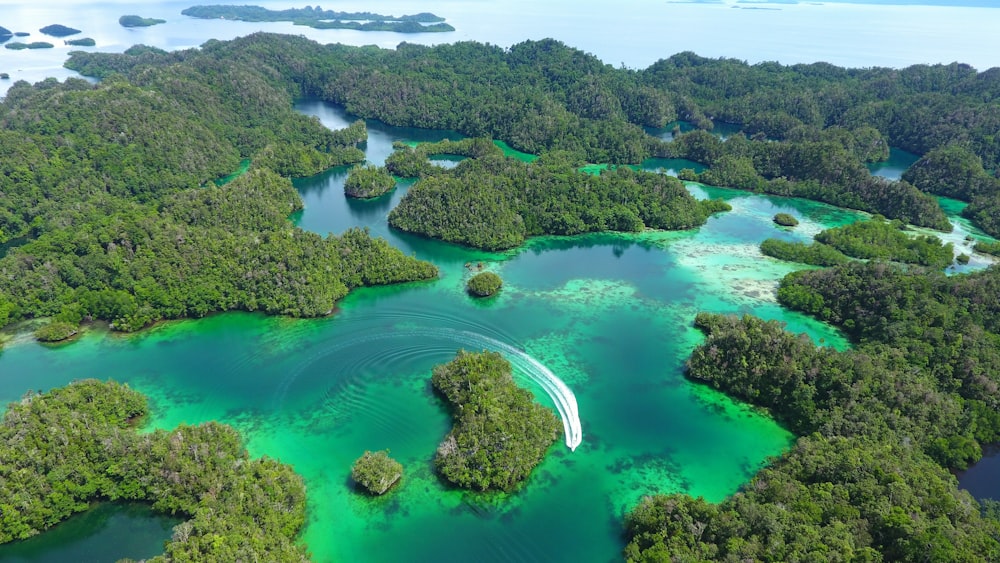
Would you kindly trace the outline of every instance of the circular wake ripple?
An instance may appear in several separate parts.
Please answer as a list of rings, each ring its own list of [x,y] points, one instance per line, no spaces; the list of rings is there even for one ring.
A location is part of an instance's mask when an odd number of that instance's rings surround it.
[[[345,349],[379,341],[402,338],[416,338],[426,340],[442,339],[474,349],[483,348],[499,352],[506,356],[514,368],[543,389],[552,400],[564,426],[566,444],[572,451],[582,443],[582,427],[575,395],[554,373],[537,360],[515,347],[496,339],[473,332],[444,328],[432,329],[406,329],[389,332],[373,332],[362,334],[325,346],[311,354],[290,371],[276,389],[274,402],[276,409],[281,407],[291,386],[302,373],[311,366]],[[384,351],[380,363],[386,363],[394,358],[434,352],[448,352],[453,348],[428,344]],[[357,364],[359,360],[337,361],[340,367]]]

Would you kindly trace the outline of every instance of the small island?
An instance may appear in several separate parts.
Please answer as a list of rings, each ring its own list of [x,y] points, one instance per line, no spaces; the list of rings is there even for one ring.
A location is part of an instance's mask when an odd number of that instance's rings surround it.
[[[497,293],[502,288],[502,280],[498,275],[492,272],[482,272],[470,278],[467,284],[467,290],[469,294],[478,297],[488,297]]]
[[[294,8],[282,10],[272,10],[257,6],[217,5],[198,5],[182,10],[182,15],[204,19],[221,19],[252,22],[289,22],[318,29],[348,29],[360,31],[386,31],[402,33],[446,32],[455,31],[454,27],[444,22],[444,18],[426,12],[398,17],[366,12],[341,12],[314,7]]]
[[[9,74],[6,72],[0,72],[0,79],[2,79],[6,80],[10,78]]]
[[[547,449],[560,435],[562,428],[559,420],[552,411],[534,402],[531,393],[514,384],[511,364],[497,352],[486,351],[478,353],[459,351],[454,361],[433,368],[432,385],[450,406],[456,424],[436,450],[435,465],[443,478],[459,487],[482,491],[493,490],[512,491],[519,486],[542,459]]]
[[[29,43],[16,42],[12,43],[8,43],[3,46],[7,49],[13,50],[36,49],[45,49],[54,47],[53,43],[43,42],[35,42]]]
[[[832,266],[849,262],[851,258],[865,260],[877,260],[919,265],[942,270],[954,261],[954,247],[952,243],[945,244],[938,237],[925,235],[911,237],[906,234],[904,224],[898,220],[888,221],[878,215],[869,221],[862,221],[822,231],[814,237],[815,243],[808,244],[769,239],[762,242],[760,247],[763,254],[780,259],[819,266]]]
[[[56,37],[63,37],[81,33],[80,30],[59,24],[54,24],[42,27],[39,31],[44,34]]]
[[[351,169],[344,185],[344,193],[349,197],[365,199],[376,198],[392,190],[395,186],[395,181],[390,173],[383,167],[369,166],[357,166]]]
[[[994,256],[1000,257],[1000,243],[980,241],[977,241],[974,245],[974,250],[981,253],[988,254]]]
[[[780,226],[789,227],[793,227],[799,224],[798,220],[790,214],[786,213],[777,213],[773,218],[774,223]]]
[[[64,44],[72,46],[91,46],[91,47],[96,45],[96,41],[91,38],[79,38],[81,39],[65,40]]]
[[[579,172],[580,161],[564,151],[554,151],[530,164],[489,151],[466,159],[450,171],[431,165],[416,167],[410,162],[428,150],[397,150],[386,161],[387,169],[400,176],[407,168],[425,174],[389,213],[389,224],[394,228],[428,237],[490,251],[506,250],[520,246],[529,236],[548,235],[565,236],[604,231],[640,232],[645,229],[684,230],[704,224],[712,213],[731,209],[728,204],[720,200],[696,200],[676,178],[621,166],[593,175]],[[467,156],[457,149],[446,152]]]
[[[66,340],[78,334],[78,327],[76,324],[59,320],[55,320],[41,327],[34,332],[35,338],[42,342],[58,342]]]
[[[124,15],[119,18],[119,24],[124,27],[148,27],[160,24],[166,23],[166,20],[154,18],[146,18],[135,15]]]
[[[5,41],[9,39],[13,36],[13,32],[2,26],[0,26],[0,42]]]
[[[355,461],[352,467],[351,476],[354,482],[369,493],[378,496],[383,494],[399,481],[402,475],[402,465],[388,455],[388,450],[373,452],[367,451]]]

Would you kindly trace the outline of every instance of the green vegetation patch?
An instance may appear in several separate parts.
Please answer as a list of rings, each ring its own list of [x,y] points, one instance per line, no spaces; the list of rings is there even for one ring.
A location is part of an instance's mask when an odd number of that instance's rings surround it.
[[[431,164],[428,159],[430,156],[443,154],[474,158],[503,155],[502,151],[488,138],[469,138],[457,141],[445,140],[439,142],[410,144],[395,142],[393,146],[395,150],[386,160],[386,168],[390,173],[403,178],[416,178],[434,175],[441,172],[441,167]]]
[[[919,159],[903,173],[903,179],[911,183],[922,190],[936,195],[949,197],[965,201],[970,201],[979,196],[993,194],[1000,190],[1000,181],[988,173],[984,168],[982,159],[967,147],[959,145],[947,145],[930,151]]]
[[[905,225],[898,221],[887,221],[876,217],[869,221],[860,221],[844,226],[822,231],[815,236],[816,241],[830,246],[851,257],[862,259],[888,260],[937,268],[946,267],[954,261],[954,249],[951,243],[944,244],[938,237],[927,235],[909,236],[905,230]]]
[[[777,239],[766,239],[760,244],[761,253],[782,260],[820,266],[832,266],[850,261],[849,257],[835,248],[825,244],[816,242],[811,244],[805,244],[801,242],[790,242]]]
[[[357,198],[376,198],[392,190],[396,185],[395,180],[385,167],[369,166],[355,166],[350,171],[344,185],[344,192],[346,196]]]
[[[558,149],[573,152],[583,163],[638,164],[650,157],[685,158],[708,166],[703,183],[813,199],[945,231],[951,226],[931,196],[909,182],[873,177],[864,164],[887,159],[890,145],[920,155],[959,145],[981,160],[983,170],[994,176],[1000,165],[999,107],[992,101],[1000,91],[988,76],[962,64],[917,65],[904,69],[846,69],[823,63],[808,65],[749,64],[729,59],[710,59],[682,52],[641,70],[617,69],[585,53],[553,40],[527,41],[506,48],[469,42],[431,47],[410,44],[387,50],[362,47],[322,47],[306,40],[259,35],[214,45],[197,57],[222,67],[237,61],[259,66],[274,66],[273,52],[285,53],[275,71],[292,90],[341,104],[351,113],[393,125],[451,130],[470,136],[495,138],[518,150],[537,155]],[[1000,193],[992,181],[990,187],[975,194],[966,215],[987,232],[1000,235]],[[681,116],[700,128],[667,141],[648,135],[642,127],[661,127]],[[716,119],[740,129],[723,140],[710,133]],[[947,177],[946,158],[926,162],[942,171],[922,170],[929,177]]]
[[[773,218],[774,223],[778,225],[788,227],[792,227],[796,226],[800,223],[793,215],[786,213],[777,213]]]
[[[132,331],[164,318],[199,317],[214,311],[239,309],[297,316],[327,315],[350,288],[432,278],[438,273],[434,265],[406,256],[382,239],[372,239],[366,231],[352,229],[337,237],[322,237],[291,226],[286,217],[302,204],[290,181],[267,170],[252,170],[224,186],[183,191],[163,199],[159,207],[132,206],[130,213],[116,213],[90,223],[88,230],[57,230],[13,250],[0,263],[0,268],[18,275],[0,283],[0,301],[13,301],[15,315],[29,313],[57,315],[68,321],[87,317],[110,320],[114,329]],[[63,244],[87,250],[57,259],[48,267],[25,257],[48,256]]]
[[[381,495],[386,492],[401,479],[403,471],[402,465],[390,457],[388,449],[376,452],[365,451],[363,455],[356,460],[352,466],[351,475],[354,482],[362,487],[372,495]]]
[[[686,173],[685,178],[707,184],[786,196],[807,198],[839,206],[877,213],[906,222],[950,232],[951,226],[935,199],[906,182],[894,181],[871,175],[861,159],[842,143],[821,138],[779,143],[736,135],[723,140],[705,131],[696,130],[678,136],[673,143],[662,147],[661,157],[689,159],[710,166],[699,174]]]
[[[1000,242],[977,241],[974,246],[974,251],[995,256],[1000,257]]]
[[[35,331],[34,335],[37,340],[44,342],[56,342],[66,340],[77,334],[79,329],[76,324],[64,321],[55,320],[46,324]]]
[[[478,353],[460,351],[454,360],[434,368],[432,379],[433,388],[444,397],[450,406],[456,424],[436,450],[435,465],[442,476],[459,487],[480,490],[514,490],[528,477],[532,469],[540,462],[549,446],[558,438],[562,430],[561,422],[551,411],[533,402],[531,393],[514,384],[510,364],[499,353],[486,351]]]
[[[163,555],[150,561],[307,561],[305,547],[294,541],[305,521],[305,488],[301,478],[289,467],[269,458],[250,459],[238,433],[230,427],[212,422],[196,426],[183,426],[169,432],[162,430],[139,434],[134,425],[148,413],[145,397],[123,385],[86,379],[41,395],[29,393],[18,402],[9,405],[0,428],[0,543],[32,537],[101,500],[150,502],[155,511],[184,516],[189,519],[176,527]]]
[[[624,553],[628,560],[755,560],[980,561],[1000,558],[1000,526],[995,509],[985,509],[959,487],[950,470],[961,469],[981,458],[983,445],[1000,440],[1000,303],[1000,269],[948,276],[939,271],[874,262],[852,262],[830,268],[791,273],[781,282],[778,297],[782,304],[838,326],[849,335],[856,348],[842,352],[815,346],[807,336],[789,334],[779,322],[699,313],[695,322],[708,336],[689,358],[686,376],[767,410],[800,437],[795,446],[730,498],[716,505],[681,494],[646,498],[626,519],[629,541]]]
[[[64,43],[71,46],[96,46],[96,41],[91,38],[79,38],[81,39],[66,40]]]
[[[502,288],[502,280],[498,275],[492,272],[481,272],[469,279],[467,283],[467,289],[470,294],[477,297],[487,297],[495,294]]]
[[[406,256],[383,241],[358,230],[327,238],[295,228],[287,217],[303,205],[289,178],[364,159],[356,145],[368,135],[361,120],[340,131],[329,131],[317,121],[293,112],[290,94],[259,69],[225,66],[200,68],[173,63],[144,70],[141,88],[121,75],[107,76],[96,86],[79,79],[14,85],[0,106],[5,121],[0,142],[0,243],[23,238],[28,241],[0,257],[0,302],[6,309],[2,324],[30,318],[49,317],[75,324],[86,318],[110,321],[115,330],[134,331],[162,319],[203,316],[216,311],[245,310],[297,316],[324,316],[351,288],[432,278],[438,272],[433,265]],[[169,53],[141,47],[113,56],[123,74],[135,61],[173,60]],[[222,187],[212,182],[245,164],[252,168]],[[89,68],[89,57],[77,53],[78,69]],[[230,90],[236,84],[251,96],[243,97]]]
[[[694,199],[679,180],[668,176],[619,167],[596,176],[577,172],[575,161],[556,151],[530,165],[495,154],[464,160],[452,170],[437,169],[413,186],[389,215],[390,226],[406,231],[487,250],[502,250],[519,246],[529,235],[570,235],[601,231],[637,232],[647,228],[670,230],[688,229],[703,224],[711,213],[729,208],[722,202],[700,202]]]

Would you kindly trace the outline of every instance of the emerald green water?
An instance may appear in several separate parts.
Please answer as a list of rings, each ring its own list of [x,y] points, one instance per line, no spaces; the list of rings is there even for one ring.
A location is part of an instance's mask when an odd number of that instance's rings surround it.
[[[891,180],[899,180],[904,172],[919,159],[919,155],[897,148],[890,148],[890,152],[889,159],[882,162],[870,163],[867,165],[870,172],[874,175],[881,176]]]
[[[717,502],[736,491],[767,459],[788,447],[794,437],[764,415],[683,379],[683,361],[702,338],[691,326],[696,312],[750,313],[787,322],[790,329],[840,349],[848,345],[839,333],[807,317],[783,310],[774,300],[778,279],[799,266],[763,257],[757,247],[765,237],[807,240],[821,229],[854,221],[860,214],[802,200],[758,196],[727,189],[688,185],[697,197],[725,197],[734,208],[693,231],[532,238],[521,250],[500,254],[477,252],[388,230],[385,216],[409,188],[407,182],[375,201],[349,200],[343,196],[344,168],[296,182],[306,207],[294,220],[304,228],[326,234],[361,225],[406,251],[434,262],[441,270],[440,280],[352,292],[330,318],[298,320],[232,312],[199,320],[166,323],[132,336],[92,330],[67,346],[47,347],[17,335],[0,355],[0,402],[16,400],[28,389],[48,389],[85,376],[123,380],[151,397],[153,428],[218,419],[242,430],[253,455],[268,455],[292,464],[307,482],[309,518],[303,536],[316,560],[413,561],[588,561],[617,559],[623,545],[621,516],[647,493],[685,492]],[[431,366],[449,360],[457,349],[503,349],[509,345],[549,367],[576,395],[584,437],[575,452],[558,442],[522,490],[510,495],[473,494],[447,489],[434,475],[430,461],[451,420],[428,385]],[[364,451],[387,448],[404,466],[404,480],[384,499],[356,495],[348,484],[350,463]],[[390,152],[392,140],[424,141],[458,137],[453,133],[391,128],[369,121],[368,160],[379,165]],[[504,278],[504,289],[493,299],[475,302],[464,293],[464,282],[480,264]],[[336,128],[350,120],[335,108],[307,101],[298,107]],[[779,211],[794,214],[802,223],[794,230],[776,228],[771,219]],[[553,402],[523,371],[516,376],[547,406]],[[62,546],[56,534],[44,534],[39,541]]]
[[[144,504],[119,504],[103,503],[84,513],[76,515],[42,535],[20,542],[0,546],[0,560],[9,563],[63,563],[69,561],[76,563],[105,563],[127,557],[137,561],[163,553],[163,543],[170,538],[173,526],[181,522],[179,518],[155,514]]]

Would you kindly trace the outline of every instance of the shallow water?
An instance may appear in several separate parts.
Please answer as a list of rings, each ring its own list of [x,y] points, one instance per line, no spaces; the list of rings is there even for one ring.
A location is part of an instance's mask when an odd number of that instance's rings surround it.
[[[125,558],[139,560],[153,557],[163,552],[163,543],[171,537],[173,526],[181,522],[178,518],[153,513],[146,505],[129,503],[121,504],[103,503],[84,513],[76,515],[42,535],[18,543],[0,545],[0,561],[7,563],[63,563],[69,561],[76,563],[105,563]]]
[[[384,219],[409,186],[405,181],[392,193],[372,201],[347,200],[342,191],[346,168],[295,181],[307,208],[294,219],[304,228],[326,234],[359,225],[442,268],[439,281],[355,291],[329,319],[297,320],[238,313],[164,324],[138,335],[124,336],[92,331],[69,345],[49,347],[19,337],[0,354],[0,404],[19,398],[27,389],[49,389],[83,377],[123,379],[151,397],[156,428],[220,419],[244,431],[253,455],[269,455],[294,465],[309,486],[309,523],[303,537],[317,560],[546,560],[614,560],[622,548],[621,515],[647,493],[682,491],[717,501],[736,491],[766,460],[790,444],[791,435],[757,412],[683,379],[683,361],[702,338],[690,325],[696,312],[749,313],[786,322],[790,330],[808,332],[818,343],[845,348],[841,334],[805,316],[783,310],[775,301],[776,280],[799,266],[762,257],[756,247],[767,236],[806,241],[821,229],[857,220],[864,215],[819,204],[690,184],[697,197],[726,197],[735,209],[690,232],[533,239],[519,251],[500,254],[472,251],[389,230]],[[403,40],[426,44],[474,39],[504,45],[552,36],[612,63],[640,68],[678,51],[790,63],[824,60],[848,66],[902,66],[914,63],[964,61],[983,69],[1000,64],[1000,37],[993,28],[996,11],[971,8],[798,4],[771,11],[732,9],[730,5],[665,4],[653,10],[648,2],[550,2],[398,1],[336,7],[398,13],[429,10],[445,17],[459,30],[448,34],[407,35],[304,28],[289,24],[203,21],[178,15],[193,2],[52,2],[2,11],[1,26],[35,33],[50,22],[72,25],[99,42],[95,50],[120,51],[137,42],[175,50],[262,30],[300,34],[324,42],[391,47]],[[457,347],[488,346],[492,340],[517,348],[549,368],[576,394],[584,439],[574,453],[558,442],[523,490],[513,495],[474,495],[447,489],[433,475],[429,460],[451,422],[428,384],[430,366],[451,359]],[[384,499],[354,495],[347,483],[350,463],[365,449],[390,448],[406,469],[403,483]],[[13,77],[0,83],[0,96],[15,81],[75,75],[60,66],[70,50],[57,39],[54,50],[16,52],[0,48],[0,69]],[[391,140],[431,141],[461,138],[457,133],[395,128],[370,122],[366,158],[379,165],[391,151]],[[499,297],[475,302],[464,295],[463,282],[480,263],[506,280]],[[77,519],[35,540],[57,551],[59,560],[79,560],[95,548],[58,535]],[[128,520],[108,517],[109,532],[86,532],[87,541],[117,545],[139,535]],[[337,128],[351,121],[340,109],[304,101],[298,108]],[[161,26],[130,30],[117,26],[118,15],[135,13],[169,20]],[[648,160],[642,167],[672,173],[696,163]],[[775,227],[770,218],[777,212],[791,213],[802,223],[792,231]],[[107,556],[148,556],[162,550],[163,535],[142,540],[147,551]],[[894,178],[910,164],[891,160],[872,172]],[[982,234],[953,217],[958,239]],[[548,405],[547,395],[522,372],[517,378]],[[154,531],[162,519],[128,512]],[[23,548],[32,562],[43,557],[16,543],[2,558]],[[984,258],[974,256],[969,268],[984,267]],[[101,518],[101,509],[78,518]]]

